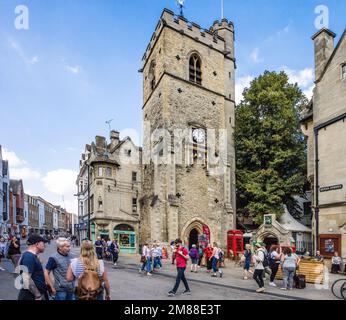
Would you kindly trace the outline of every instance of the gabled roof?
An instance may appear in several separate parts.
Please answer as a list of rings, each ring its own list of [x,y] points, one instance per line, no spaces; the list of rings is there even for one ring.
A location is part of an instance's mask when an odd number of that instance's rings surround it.
[[[328,68],[336,53],[341,45],[341,44],[346,37],[346,29],[345,29],[340,39],[333,52],[328,60],[328,61],[323,71],[320,76],[315,82],[317,82],[321,81]],[[320,33],[322,31],[321,29]],[[316,33],[315,37],[317,35]]]
[[[306,232],[311,233],[312,231],[311,229],[302,224],[293,217],[289,212],[286,206],[284,206],[284,213],[278,220],[278,221],[283,228],[290,231],[297,232]]]

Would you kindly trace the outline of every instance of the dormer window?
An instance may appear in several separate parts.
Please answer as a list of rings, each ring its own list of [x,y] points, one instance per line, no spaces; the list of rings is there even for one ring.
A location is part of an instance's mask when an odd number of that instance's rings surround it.
[[[201,65],[201,61],[200,57],[196,54],[192,54],[189,61],[189,80],[194,83],[201,85],[202,83],[202,76]]]
[[[342,67],[342,79],[345,80],[346,80],[346,64],[343,64]]]

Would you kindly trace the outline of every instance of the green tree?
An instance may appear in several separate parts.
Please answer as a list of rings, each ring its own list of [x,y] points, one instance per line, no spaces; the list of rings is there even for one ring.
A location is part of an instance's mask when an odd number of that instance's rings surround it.
[[[264,214],[272,213],[279,217],[283,212],[283,204],[290,206],[294,205],[293,195],[303,193],[306,185],[306,143],[299,124],[299,112],[308,101],[297,84],[290,84],[287,75],[283,72],[278,73],[265,71],[264,74],[253,80],[249,88],[244,89],[242,102],[236,108],[236,124],[235,135],[237,176],[237,198],[238,214],[252,217],[254,222],[258,224],[262,223]]]

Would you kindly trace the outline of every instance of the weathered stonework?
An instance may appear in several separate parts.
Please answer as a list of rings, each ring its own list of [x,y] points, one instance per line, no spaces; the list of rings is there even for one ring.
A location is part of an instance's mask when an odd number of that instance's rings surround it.
[[[316,86],[314,91],[312,104],[302,120],[302,130],[308,138],[308,173],[314,194],[313,201],[313,207],[314,217],[313,226],[315,249],[321,248],[323,237],[332,238],[341,238],[338,250],[341,257],[346,258],[346,161],[346,81],[342,75],[342,66],[346,64],[346,29],[339,42],[334,48],[334,33],[326,29],[322,29],[313,36],[315,47],[315,66]],[[342,188],[321,192],[321,188],[332,187],[342,184]]]
[[[107,144],[104,137],[96,137],[96,142],[86,146],[86,151],[82,156],[80,164],[80,172],[77,180],[79,205],[79,218],[87,222],[89,206],[90,204],[90,217],[92,228],[92,235],[93,241],[97,236],[101,236],[112,239],[116,237],[116,231],[132,231],[135,235],[135,244],[132,248],[120,245],[121,251],[132,253],[138,252],[139,234],[139,218],[140,206],[138,200],[140,195],[141,177],[141,149],[134,145],[129,137],[119,141],[119,132],[111,131],[111,143]],[[123,225],[127,226],[126,230],[116,228]],[[133,178],[133,173],[136,173],[136,179]],[[90,186],[90,190],[88,190],[88,179]]]
[[[180,237],[188,244],[190,231],[195,228],[201,236],[204,224],[210,228],[211,241],[216,241],[225,247],[227,230],[233,229],[235,222],[235,169],[233,136],[234,120],[234,72],[235,68],[234,49],[234,26],[225,19],[221,22],[216,22],[210,30],[201,30],[198,25],[189,23],[183,18],[174,16],[172,12],[165,9],[143,59],[144,94],[143,117],[148,126],[144,133],[141,211],[141,241],[155,241],[168,242]],[[194,128],[202,128],[207,131],[207,158],[217,160],[216,167],[222,163],[223,174],[214,174],[214,166],[205,162],[193,164],[191,146],[188,133],[183,138],[179,147],[175,140],[177,129],[191,131]],[[189,59],[194,52],[201,58],[202,84],[192,83],[189,78]],[[153,135],[158,129],[165,129],[171,136],[160,137],[160,133]],[[212,137],[208,135],[211,129],[215,130],[215,149],[211,143]],[[222,131],[226,138],[226,148],[220,147]],[[204,146],[198,146],[204,157]],[[179,148],[182,148],[181,161],[179,161]],[[166,156],[170,157],[170,161],[163,161]],[[165,156],[158,154],[162,150]]]

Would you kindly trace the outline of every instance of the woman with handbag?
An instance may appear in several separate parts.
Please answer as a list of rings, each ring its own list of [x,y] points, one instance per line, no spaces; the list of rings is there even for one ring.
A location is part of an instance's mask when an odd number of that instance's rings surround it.
[[[142,263],[141,269],[139,271],[141,274],[146,268],[146,274],[149,276],[151,276],[151,251],[149,247],[149,244],[146,242],[143,247],[142,250],[141,258],[140,262]]]

